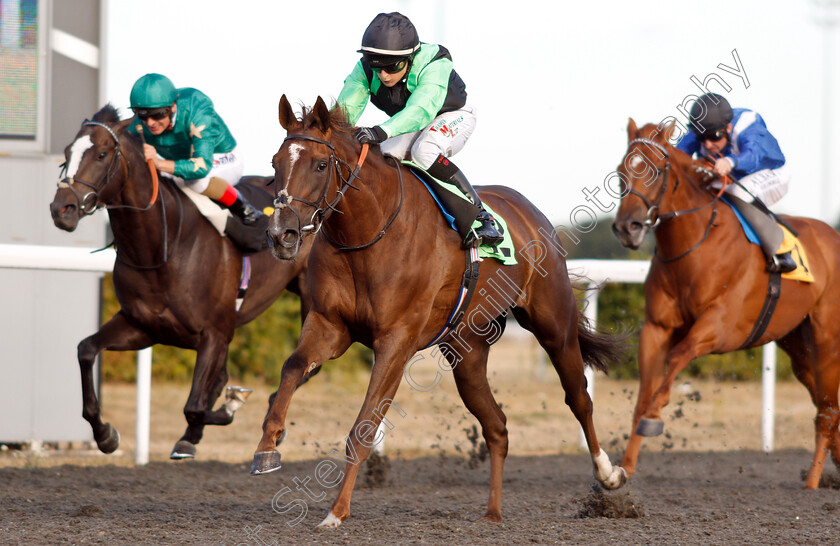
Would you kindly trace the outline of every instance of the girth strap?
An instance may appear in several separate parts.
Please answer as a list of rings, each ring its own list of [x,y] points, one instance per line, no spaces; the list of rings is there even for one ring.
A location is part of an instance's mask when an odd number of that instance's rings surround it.
[[[468,308],[480,275],[480,260],[477,248],[467,248],[465,254],[466,264],[466,268],[462,277],[461,287],[454,308],[447,319],[445,324],[441,331],[437,334],[433,340],[421,349],[422,350],[439,343],[451,333],[461,321],[466,310]]]
[[[745,342],[739,348],[739,350],[747,348],[753,345],[763,334],[768,326],[773,314],[781,292],[781,273],[777,272],[769,275],[768,289],[764,304],[758,317],[751,333]]]
[[[238,313],[244,301],[244,298],[248,290],[251,274],[251,260],[249,255],[243,256],[243,263],[241,279],[237,292],[235,303],[235,308]]]

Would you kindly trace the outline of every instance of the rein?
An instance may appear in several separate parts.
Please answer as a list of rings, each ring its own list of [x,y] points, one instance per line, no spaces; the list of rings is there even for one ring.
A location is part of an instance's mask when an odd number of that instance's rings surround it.
[[[122,152],[119,138],[112,128],[103,123],[86,120],[81,126],[94,126],[103,128],[110,134],[114,141],[114,154],[106,172],[105,183],[98,187],[92,183],[81,180],[75,177],[71,179],[66,177],[66,163],[62,168],[59,178],[58,187],[69,189],[75,196],[79,204],[79,208],[83,215],[90,215],[98,210],[99,191],[110,183],[115,173],[114,167],[119,158],[122,158],[121,164],[124,177],[128,178],[131,166],[127,158]],[[162,261],[156,265],[148,266],[134,264],[127,261],[117,252],[116,259],[122,263],[134,269],[143,270],[156,269],[166,264],[170,256],[168,245],[168,224],[166,220],[166,208],[163,194],[160,192],[163,226]],[[159,190],[159,184],[157,172],[152,161],[147,161],[152,179],[152,196],[149,203],[144,207],[139,207],[131,205],[105,205],[107,210],[125,209],[143,212],[150,210],[157,201]],[[180,237],[183,220],[183,203],[175,197],[179,205],[178,224],[175,239]],[[91,189],[91,191],[81,197],[72,185],[77,182]],[[90,207],[86,206],[91,196],[92,202]],[[145,143],[141,132],[141,139]]]
[[[369,148],[368,142],[363,144],[356,166],[351,169],[347,163],[335,155],[335,148],[331,142],[306,135],[289,135],[283,140],[307,140],[325,145],[331,150],[329,161],[329,177],[320,201],[316,202],[290,195],[285,187],[280,191],[274,201],[274,206],[277,211],[289,207],[298,219],[298,223],[302,224],[300,216],[296,210],[289,206],[291,201],[298,201],[315,209],[308,224],[301,227],[300,231],[305,234],[318,234],[326,220],[333,212],[344,214],[336,208],[349,188],[360,190],[357,186],[353,185],[353,180],[360,179],[359,173],[366,159]],[[394,159],[400,182],[400,201],[398,207],[386,224],[372,240],[365,244],[353,246],[341,244],[329,237],[326,232],[322,234],[327,241],[341,251],[354,251],[368,248],[380,240],[395,220],[402,208],[404,199],[404,184],[398,162]],[[330,203],[327,199],[327,194],[331,186],[332,174],[334,170],[342,183],[337,192],[336,198]],[[345,180],[340,169],[342,165],[350,172],[349,176]]]
[[[713,204],[712,213],[701,240],[686,251],[674,257],[668,258],[661,258],[654,250],[654,256],[663,263],[669,263],[681,259],[695,250],[705,242],[709,235],[717,215],[717,204],[722,194],[721,190],[713,199],[701,206],[667,213],[659,214],[660,205],[668,189],[668,182],[670,170],[670,157],[667,149],[655,141],[645,138],[635,138],[628,143],[628,151],[635,144],[642,143],[655,148],[663,153],[666,161],[664,169],[657,169],[657,177],[664,175],[662,187],[655,204],[651,205],[647,198],[639,192],[631,188],[627,193],[634,195],[642,200],[647,209],[644,225],[651,229],[656,229],[664,222],[689,214],[700,211]],[[674,185],[675,192],[679,184],[679,177]]]

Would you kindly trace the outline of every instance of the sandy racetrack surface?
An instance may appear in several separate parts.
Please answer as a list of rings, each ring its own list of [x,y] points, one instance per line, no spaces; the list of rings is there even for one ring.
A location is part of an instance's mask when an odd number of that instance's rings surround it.
[[[270,388],[260,385],[229,427],[207,429],[195,461],[170,462],[166,455],[185,428],[181,409],[189,386],[162,384],[153,385],[151,463],[143,468],[134,466],[134,388],[130,385],[104,385],[105,417],[122,432],[121,449],[111,456],[73,448],[39,454],[10,450],[0,454],[0,541],[5,544],[359,544],[496,544],[500,543],[641,544],[836,544],[840,535],[840,478],[830,462],[823,488],[803,492],[803,473],[811,461],[814,410],[803,387],[795,383],[778,383],[775,452],[760,452],[760,384],[696,382],[676,390],[665,415],[666,435],[645,442],[637,474],[626,488],[613,493],[593,493],[591,462],[578,446],[577,426],[566,406],[557,376],[533,366],[528,345],[514,343],[501,351],[506,362],[491,367],[490,380],[508,418],[510,449],[505,470],[502,524],[473,523],[485,514],[490,462],[482,459],[481,444],[449,378],[444,378],[436,388],[422,392],[403,385],[395,400],[406,412],[403,418],[390,411],[395,427],[385,438],[389,466],[383,476],[361,474],[352,501],[350,518],[338,529],[322,530],[314,528],[326,515],[337,490],[317,484],[316,469],[336,449],[343,452],[343,439],[355,419],[367,380],[318,377],[295,395],[289,417],[289,436],[281,447],[285,467],[260,478],[247,475]],[[602,444],[615,462],[623,452],[636,383],[599,377],[595,384],[596,427]],[[436,365],[415,368],[417,383],[431,384]]]
[[[319,543],[376,544],[448,543],[455,544],[540,543],[709,544],[835,544],[840,533],[840,490],[802,491],[798,470],[808,462],[809,454],[795,449],[768,455],[754,452],[646,454],[646,464],[627,489],[607,495],[622,503],[630,502],[644,515],[634,518],[579,517],[591,495],[589,488],[593,481],[586,455],[509,457],[504,487],[502,524],[474,523],[483,513],[487,496],[488,465],[470,470],[466,460],[435,457],[392,461],[387,483],[381,487],[357,486],[349,519],[338,529],[321,530],[312,528],[325,516],[333,493],[320,503],[295,490],[294,478],[301,482],[314,475],[317,460],[289,463],[279,473],[258,477],[247,476],[248,465],[216,462],[154,463],[144,468],[63,466],[31,470],[8,468],[0,471],[3,494],[0,534],[6,544],[92,543],[97,544],[315,544]],[[274,504],[286,513],[272,510],[272,498],[286,486],[291,490]],[[311,492],[320,495],[324,490],[310,479]]]

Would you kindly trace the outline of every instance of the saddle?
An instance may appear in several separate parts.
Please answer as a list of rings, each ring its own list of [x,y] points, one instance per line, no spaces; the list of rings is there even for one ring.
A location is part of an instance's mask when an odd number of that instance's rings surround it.
[[[809,263],[805,247],[789,227],[783,222],[777,220],[777,224],[782,230],[784,237],[780,247],[777,251],[778,254],[789,252],[796,263],[798,267],[794,270],[790,272],[781,274],[781,278],[785,279],[811,283],[815,281]],[[732,209],[736,216],[748,241],[752,243],[760,246],[760,241],[754,230],[739,211],[724,197],[720,200]]]
[[[223,211],[227,217],[224,232],[244,254],[251,254],[263,251],[269,248],[269,241],[266,233],[268,226],[268,218],[273,212],[273,196],[259,189],[244,179],[256,177],[243,177],[236,187],[255,208],[262,210],[265,215],[253,225],[249,226],[244,224],[227,211]]]
[[[246,255],[252,254],[268,249],[269,245],[266,235],[268,219],[264,218],[252,226],[246,226],[238,220],[227,210],[221,207],[209,198],[193,190],[185,184],[183,180],[166,173],[160,175],[170,179],[195,205],[201,215],[210,222],[221,236],[226,236]],[[272,195],[255,187],[248,179],[262,181],[265,177],[245,176],[240,181],[236,187],[254,206],[269,216],[273,211],[273,199]]]
[[[459,231],[457,226],[465,224],[474,228],[480,227],[480,222],[475,221],[477,209],[467,197],[453,185],[434,178],[423,169],[411,161],[403,160],[402,162],[426,188],[433,198],[444,218],[453,230]],[[481,245],[478,250],[480,258],[492,258],[498,260],[504,265],[516,265],[515,247],[507,227],[506,221],[491,208],[485,201],[482,206],[493,216],[497,228],[504,237],[503,241],[495,246]],[[441,189],[436,192],[433,185]]]

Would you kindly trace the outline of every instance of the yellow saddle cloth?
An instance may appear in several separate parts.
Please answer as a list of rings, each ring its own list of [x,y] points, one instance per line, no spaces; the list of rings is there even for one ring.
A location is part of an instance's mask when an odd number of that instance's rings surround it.
[[[793,271],[780,275],[784,279],[806,282],[814,282],[815,280],[812,273],[804,245],[786,228],[780,224],[784,234],[784,238],[778,251],[777,254],[791,252],[791,255],[798,267]]]

